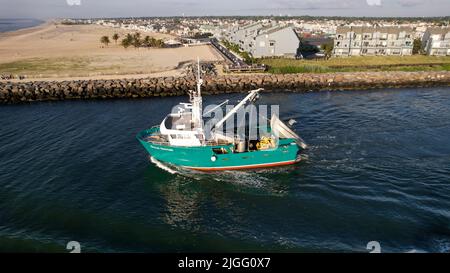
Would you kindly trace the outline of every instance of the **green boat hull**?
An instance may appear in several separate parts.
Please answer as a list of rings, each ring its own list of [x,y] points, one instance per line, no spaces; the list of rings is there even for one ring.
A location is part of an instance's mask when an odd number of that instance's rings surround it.
[[[261,168],[278,166],[294,164],[300,161],[300,155],[301,149],[294,139],[280,139],[279,144],[275,149],[250,151],[242,153],[232,153],[233,145],[202,146],[196,147],[185,147],[171,146],[161,143],[161,144],[147,141],[146,138],[156,132],[158,127],[146,130],[138,133],[137,138],[151,156],[157,160],[166,163],[172,164],[181,167],[203,171],[213,171],[242,169]],[[224,148],[229,153],[223,154],[218,154],[213,151]]]

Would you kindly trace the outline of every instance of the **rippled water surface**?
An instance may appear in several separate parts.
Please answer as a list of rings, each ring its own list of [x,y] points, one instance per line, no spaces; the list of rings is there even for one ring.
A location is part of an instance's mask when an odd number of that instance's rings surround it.
[[[173,105],[187,99],[183,97],[134,100],[48,102],[0,107],[0,251],[65,251],[66,242],[74,240],[80,242],[83,251],[104,252],[235,251],[337,252],[346,251],[367,252],[366,245],[368,241],[379,241],[384,252],[424,251],[429,252],[449,252],[450,245],[450,88],[427,89],[415,89],[296,94],[263,94],[260,104],[280,104],[282,118],[294,118],[299,121],[295,126],[310,147],[305,153],[303,162],[295,166],[257,171],[208,174],[185,173],[158,167],[153,163],[135,138],[136,133],[160,122]],[[206,103],[222,102],[227,96],[209,96]]]
[[[1,19],[0,17],[0,33],[18,30],[20,29],[33,27],[41,24],[45,22],[35,19]]]

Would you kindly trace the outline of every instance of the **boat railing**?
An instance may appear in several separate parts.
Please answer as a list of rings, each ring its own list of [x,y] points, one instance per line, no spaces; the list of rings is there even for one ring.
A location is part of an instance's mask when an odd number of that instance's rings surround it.
[[[170,142],[167,140],[162,141],[151,139],[150,140],[150,136],[142,138],[144,141],[155,145],[166,146],[170,146]],[[225,145],[225,143],[219,143],[216,141],[204,141],[202,146],[209,146],[213,147],[214,146],[218,146]]]
[[[143,140],[147,142],[155,145],[166,146],[170,146],[170,142],[168,141],[158,141],[144,138]],[[204,141],[202,146],[206,146],[211,147],[224,145],[214,141],[206,141],[205,143]]]
[[[155,139],[155,137],[162,136],[159,134],[160,128],[159,126],[154,126],[149,129],[143,131],[139,134],[139,138],[143,141],[156,145],[165,146],[170,146],[170,142],[162,137],[159,139]],[[219,143],[218,141],[212,140],[205,140],[207,141],[202,141],[202,146],[209,146],[213,147],[214,146],[224,145],[227,143]]]
[[[159,141],[153,140],[146,138],[143,139],[143,140],[149,143],[156,144],[154,145],[168,146],[170,144],[169,141]]]

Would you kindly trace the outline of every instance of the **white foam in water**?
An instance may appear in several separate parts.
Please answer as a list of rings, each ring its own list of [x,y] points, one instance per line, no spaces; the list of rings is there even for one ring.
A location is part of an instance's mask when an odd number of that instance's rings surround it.
[[[176,174],[179,172],[175,170],[170,168],[170,167],[166,165],[154,158],[155,157],[150,156],[150,161],[153,163],[158,167],[163,170],[168,172],[172,174]]]
[[[274,181],[273,175],[285,172],[287,168],[291,168],[293,166],[285,166],[287,167],[268,168],[256,169],[252,170],[236,171],[227,171],[220,173],[216,174],[215,181],[223,181],[252,188],[256,188],[265,189],[270,191],[272,185]]]
[[[176,166],[165,164],[151,156],[150,157],[150,161],[156,165],[159,168],[171,174],[176,174],[192,178],[198,180],[202,179],[201,178],[198,174],[202,174],[196,171],[183,168],[179,167],[178,169]]]

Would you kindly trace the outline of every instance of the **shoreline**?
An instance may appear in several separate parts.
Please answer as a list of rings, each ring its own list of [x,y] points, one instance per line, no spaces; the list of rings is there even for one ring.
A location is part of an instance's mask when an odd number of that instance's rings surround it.
[[[204,83],[202,89],[203,95],[246,92],[250,90],[262,87],[268,92],[275,92],[279,90],[294,92],[300,92],[376,89],[414,87],[450,86],[450,71],[430,71],[428,72],[348,72],[313,74],[293,74],[277,75],[273,74],[253,75],[232,75],[210,76],[204,77]],[[13,104],[38,101],[79,100],[132,98],[136,99],[140,98],[174,96],[182,96],[187,94],[188,90],[195,90],[196,83],[195,79],[190,77],[158,77],[154,78],[127,78],[107,80],[44,81],[0,82],[0,104]]]
[[[9,37],[23,34],[27,34],[28,32],[32,32],[37,31],[46,26],[53,23],[55,21],[52,19],[47,20],[33,19],[28,19],[31,20],[39,21],[39,23],[35,25],[31,26],[22,27],[17,29],[13,29],[5,31],[0,32],[0,39]],[[13,20],[15,19],[10,19]]]

